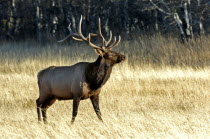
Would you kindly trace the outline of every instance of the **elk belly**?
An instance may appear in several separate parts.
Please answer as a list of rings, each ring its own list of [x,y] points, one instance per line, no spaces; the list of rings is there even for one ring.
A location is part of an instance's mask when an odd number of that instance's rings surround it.
[[[70,81],[65,78],[54,78],[53,82],[52,80],[51,83],[51,89],[52,93],[57,99],[62,100],[73,99],[74,93],[71,88],[72,84]]]

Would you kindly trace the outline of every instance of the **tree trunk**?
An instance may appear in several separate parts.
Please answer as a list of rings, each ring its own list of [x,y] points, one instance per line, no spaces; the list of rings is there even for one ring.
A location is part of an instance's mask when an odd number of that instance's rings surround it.
[[[37,27],[36,31],[37,33],[37,39],[39,43],[42,43],[42,29],[41,16],[42,12],[41,14],[42,11],[40,7],[40,0],[37,0],[36,7],[36,23]]]
[[[181,34],[181,38],[183,42],[186,41],[186,36],[184,32],[182,24],[183,24],[179,17],[180,16],[176,13],[174,13],[173,17],[179,29]]]
[[[159,31],[158,18],[158,10],[154,10],[155,22],[155,31],[158,32]]]
[[[14,35],[15,25],[15,20],[14,16],[15,10],[14,12],[15,8],[15,0],[9,0],[8,3],[9,7],[8,8],[8,12],[9,14],[7,22],[8,21],[7,23],[9,24],[7,24],[8,28],[7,35],[8,39],[10,39],[15,40],[13,36]]]
[[[191,37],[192,39],[194,35],[193,31],[193,28],[192,23],[193,25],[192,21],[193,23],[192,15],[191,4],[191,0],[188,0],[188,4],[186,5],[188,5],[189,17],[189,21],[190,29]]]
[[[123,11],[124,15],[124,20],[123,24],[124,28],[123,30],[125,30],[125,33],[124,36],[126,40],[128,38],[129,30],[128,26],[129,22],[128,10],[127,12],[128,8],[128,0],[125,0],[124,3],[124,7]]]
[[[52,19],[54,20],[52,21],[53,27],[53,37],[56,37],[57,32],[58,28],[58,18],[56,14],[58,12],[54,12],[53,15]],[[54,1],[56,0],[54,0],[52,2],[52,8],[57,10],[56,6],[57,7],[59,6],[56,4],[59,4]]]
[[[190,3],[185,2],[183,5],[183,7],[181,9],[182,19],[181,17],[182,21],[182,26],[186,39],[187,40],[191,39],[193,37],[192,28],[190,22],[191,24],[191,21],[188,10],[190,8],[188,8]]]
[[[200,15],[200,13],[198,14],[199,18],[198,16],[199,20],[198,23],[199,21],[198,25],[199,23],[199,35],[204,35],[205,33],[205,31],[203,25],[203,21],[202,23],[203,18],[202,11]],[[198,4],[198,9],[201,9],[201,0],[197,0]]]

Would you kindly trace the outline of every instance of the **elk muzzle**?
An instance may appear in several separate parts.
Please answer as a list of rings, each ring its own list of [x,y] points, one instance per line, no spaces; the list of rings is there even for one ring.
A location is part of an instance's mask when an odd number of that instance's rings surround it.
[[[118,63],[125,61],[126,57],[123,55],[121,55],[119,56],[117,62],[118,60]]]

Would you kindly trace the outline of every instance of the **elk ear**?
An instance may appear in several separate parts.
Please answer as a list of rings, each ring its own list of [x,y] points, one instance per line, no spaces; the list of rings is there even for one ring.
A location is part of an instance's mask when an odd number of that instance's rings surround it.
[[[106,53],[104,52],[99,49],[94,49],[95,51],[98,55],[102,56]]]

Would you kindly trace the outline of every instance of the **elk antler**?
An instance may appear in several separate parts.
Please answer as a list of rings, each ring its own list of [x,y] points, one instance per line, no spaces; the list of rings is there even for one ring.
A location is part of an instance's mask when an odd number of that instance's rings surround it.
[[[85,41],[89,45],[95,49],[99,49],[103,51],[103,52],[107,50],[106,49],[110,50],[114,47],[118,45],[121,39],[120,35],[119,38],[119,39],[117,43],[116,42],[116,38],[114,35],[114,42],[112,44],[108,44],[111,42],[112,38],[112,31],[110,31],[110,36],[108,41],[106,41],[102,34],[101,29],[101,22],[99,17],[99,25],[98,27],[99,31],[99,35],[92,33],[88,33],[90,34],[86,37],[85,38],[83,34],[82,33],[82,17],[81,15],[80,21],[78,27],[78,33],[74,33],[71,29],[71,22],[68,27],[69,32],[70,32],[68,36],[63,39],[57,42],[62,42],[69,38],[70,37],[71,37],[75,40],[80,41]],[[102,40],[102,45],[101,47],[96,45],[92,43],[91,42],[91,37],[96,37],[96,36],[100,37]],[[76,38],[79,37],[81,38]]]
[[[80,22],[78,28],[78,33],[73,33],[73,30],[72,32],[70,25],[71,27],[71,22],[68,27],[69,32],[70,32],[68,36],[63,39],[57,42],[62,42],[69,38],[70,37],[71,37],[75,40],[80,41],[84,41],[88,43],[88,45],[96,49],[101,49],[99,50],[105,51],[104,49],[100,47],[95,45],[90,41],[92,36],[98,36],[97,34],[89,33],[90,34],[86,37],[84,37],[84,34],[83,36],[81,29],[82,31],[81,27],[82,29],[81,25],[82,27],[82,17],[81,15]],[[80,38],[76,38],[78,37],[82,37]],[[77,37],[75,37],[76,35]]]
[[[107,45],[107,49],[111,49],[110,50],[115,47],[119,44],[121,40],[121,36],[119,34],[119,39],[117,43],[116,42],[116,37],[114,37],[114,42],[108,46]]]
[[[67,27],[69,31],[70,32],[68,36],[63,39],[59,41],[56,42],[62,42],[69,38],[69,37],[78,36],[78,34],[74,33],[73,34],[73,30],[72,32],[70,25],[71,27],[71,22],[68,27]],[[80,40],[80,39],[75,38],[75,39]]]
[[[119,39],[117,43],[116,42],[116,38],[114,35],[114,42],[112,44],[108,44],[111,42],[112,38],[112,31],[110,31],[110,37],[108,41],[105,40],[102,34],[101,29],[101,22],[99,17],[99,28],[98,26],[99,30],[99,37],[101,37],[102,41],[102,48],[111,50],[111,49],[119,44],[121,40],[121,38],[119,35]]]

